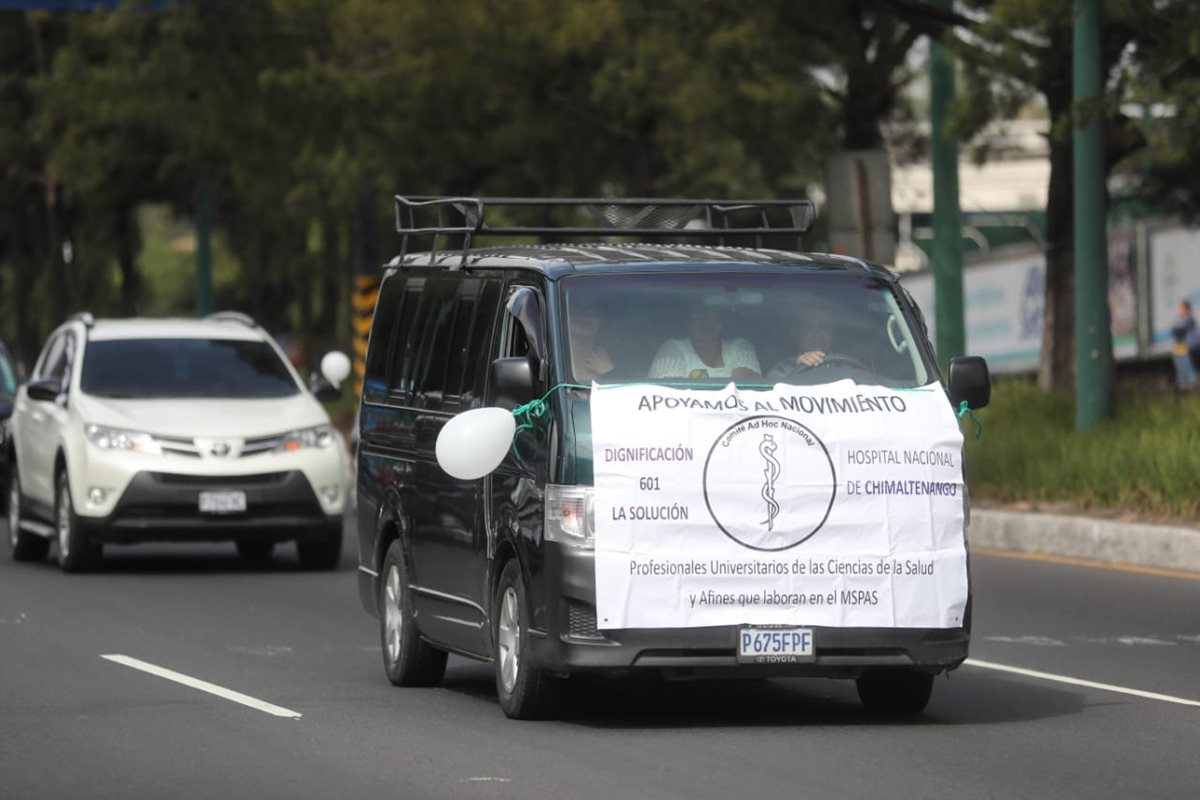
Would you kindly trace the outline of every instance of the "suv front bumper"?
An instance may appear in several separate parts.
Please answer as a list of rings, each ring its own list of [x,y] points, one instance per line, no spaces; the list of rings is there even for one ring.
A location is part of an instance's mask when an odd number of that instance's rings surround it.
[[[193,475],[145,471],[136,473],[129,482],[112,511],[104,517],[78,517],[78,521],[93,541],[104,543],[125,543],[155,541],[216,541],[247,538],[274,541],[321,539],[342,525],[341,514],[325,514],[305,474],[296,470],[268,473],[219,476]],[[199,511],[200,492],[245,492],[246,511],[231,513],[203,513]]]

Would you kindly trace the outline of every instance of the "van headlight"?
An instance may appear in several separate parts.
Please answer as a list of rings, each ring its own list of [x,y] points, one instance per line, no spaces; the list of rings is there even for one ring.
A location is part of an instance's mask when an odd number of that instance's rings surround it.
[[[162,455],[161,445],[148,433],[132,431],[93,424],[87,424],[84,429],[87,439],[94,445],[102,450],[119,450],[132,451],[156,455]]]
[[[545,494],[545,537],[547,541],[555,541],[569,546],[586,549],[594,549],[594,488],[589,486],[567,486],[547,483]]]
[[[290,452],[310,448],[327,448],[332,447],[336,439],[334,430],[331,425],[321,425],[313,427],[290,432],[280,437],[279,442],[275,448],[276,452]]]

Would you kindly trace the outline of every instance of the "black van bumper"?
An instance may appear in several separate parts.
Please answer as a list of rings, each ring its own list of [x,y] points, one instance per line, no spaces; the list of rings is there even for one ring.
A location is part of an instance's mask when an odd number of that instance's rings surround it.
[[[556,673],[587,672],[611,673],[656,671],[670,677],[689,678],[814,676],[852,678],[868,667],[905,667],[934,674],[956,668],[968,657],[969,628],[931,629],[905,628],[854,628],[812,627],[815,654],[811,659],[789,663],[757,664],[739,663],[736,655],[739,626],[669,629],[629,629],[600,631],[596,627],[594,599],[594,564],[591,551],[575,550],[547,542],[542,603],[545,613],[532,637],[532,659],[538,667]]]

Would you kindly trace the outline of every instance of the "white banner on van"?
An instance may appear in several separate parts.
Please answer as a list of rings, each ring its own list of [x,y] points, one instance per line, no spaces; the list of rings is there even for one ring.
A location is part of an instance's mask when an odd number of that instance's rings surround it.
[[[967,599],[966,553],[963,530],[962,433],[940,384],[909,390],[859,385],[849,380],[813,387],[779,385],[770,390],[689,390],[647,385],[592,388],[591,402],[595,497],[595,560],[598,628],[603,629],[693,627],[740,624],[909,628],[961,628]]]

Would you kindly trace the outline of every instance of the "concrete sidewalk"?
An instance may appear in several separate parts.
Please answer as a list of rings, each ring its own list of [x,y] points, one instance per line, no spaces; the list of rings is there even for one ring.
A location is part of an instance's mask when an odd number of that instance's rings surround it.
[[[972,508],[969,535],[970,546],[1025,552],[1038,552],[1053,555],[1200,573],[1200,529],[1124,522],[1078,516]]]

